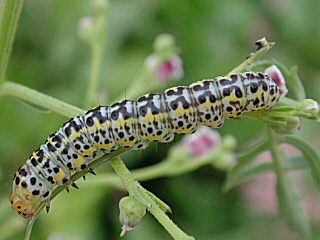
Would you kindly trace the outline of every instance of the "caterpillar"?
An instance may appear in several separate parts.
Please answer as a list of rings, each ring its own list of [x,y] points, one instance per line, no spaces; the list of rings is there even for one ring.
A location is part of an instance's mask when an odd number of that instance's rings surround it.
[[[99,152],[108,153],[113,152],[120,147],[135,149],[145,149],[152,142],[169,142],[173,140],[175,133],[194,133],[199,125],[203,125],[217,128],[223,125],[225,119],[238,117],[244,112],[272,108],[280,98],[280,90],[276,83],[267,75],[257,72],[244,72],[239,74],[220,76],[214,79],[208,79],[196,82],[188,86],[181,86],[168,89],[162,94],[156,94],[152,93],[142,96],[136,101],[125,100],[109,106],[99,106],[83,114],[70,119],[58,130],[47,138],[46,142],[33,152],[25,164],[20,167],[14,175],[13,188],[10,198],[12,208],[20,215],[25,218],[31,218],[34,214],[34,204],[45,200],[49,208],[51,194],[55,186],[67,183],[72,184],[70,177],[73,172],[86,171],[93,171],[87,167]]]

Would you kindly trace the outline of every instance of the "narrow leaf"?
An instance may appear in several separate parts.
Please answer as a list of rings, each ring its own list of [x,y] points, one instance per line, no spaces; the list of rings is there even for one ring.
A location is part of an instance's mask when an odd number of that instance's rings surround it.
[[[310,166],[312,176],[319,190],[320,188],[320,154],[315,147],[311,145],[307,142],[294,136],[283,136],[282,141],[283,142],[290,144],[294,146],[300,150],[304,155],[306,159]]]
[[[306,97],[305,91],[302,83],[297,73],[297,67],[295,66],[291,67],[291,69],[289,70],[281,63],[276,60],[273,60],[274,64],[276,64],[281,71],[286,81],[286,83],[288,86],[290,94],[292,94],[296,100],[300,100],[298,101],[305,99]]]
[[[248,167],[248,165],[254,161],[255,157],[266,149],[268,141],[267,139],[263,139],[263,140],[257,143],[246,150],[242,152],[237,155],[238,161],[236,165],[227,173],[227,177],[224,186],[223,190],[226,192],[230,190],[234,185],[235,183],[234,179],[236,179],[238,174]]]
[[[299,195],[296,190],[287,174],[283,171],[277,171],[277,181],[276,190],[277,194],[280,213],[285,219],[290,226],[300,232],[304,239],[312,239],[311,228],[305,212],[301,205]]]
[[[270,162],[266,162],[247,167],[243,169],[235,174],[234,174],[225,181],[223,189],[227,191],[255,177],[263,174],[270,171],[274,171],[275,170],[274,165],[271,161]],[[285,159],[284,164],[284,169],[287,170],[297,170],[304,169],[308,168],[308,165],[302,156],[296,156],[289,158]]]
[[[295,187],[292,184],[291,180],[287,174],[287,172],[284,168],[283,162],[284,156],[280,154],[279,147],[278,136],[274,132],[270,131],[270,148],[276,175],[277,177],[276,190],[278,199],[279,209],[280,213],[291,227],[300,233],[303,237],[303,239],[312,239],[312,234],[310,224],[305,212],[301,205],[300,199]]]

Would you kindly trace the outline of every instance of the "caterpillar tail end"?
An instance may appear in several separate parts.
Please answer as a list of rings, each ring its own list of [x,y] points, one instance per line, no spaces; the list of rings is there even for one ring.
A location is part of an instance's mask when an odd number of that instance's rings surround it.
[[[14,195],[14,193],[11,193],[10,196],[10,202],[12,207],[16,212],[18,214],[24,218],[27,219],[32,218],[34,215],[34,208],[33,204],[29,204],[20,199],[19,197]]]

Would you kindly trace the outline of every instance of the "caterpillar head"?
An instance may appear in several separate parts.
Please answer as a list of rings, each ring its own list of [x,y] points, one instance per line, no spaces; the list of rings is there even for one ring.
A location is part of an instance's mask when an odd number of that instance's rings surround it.
[[[13,181],[13,187],[12,192],[10,196],[10,202],[14,210],[20,215],[25,218],[31,218],[34,214],[34,203],[39,202],[44,199],[50,195],[50,191],[48,191],[48,187],[45,182],[36,175],[27,164],[22,165],[15,174]]]
[[[14,193],[11,193],[10,198],[10,202],[12,207],[16,212],[17,213],[24,218],[28,219],[32,217],[33,217],[34,213],[34,209],[33,204],[29,204],[19,198],[18,196],[14,195]]]

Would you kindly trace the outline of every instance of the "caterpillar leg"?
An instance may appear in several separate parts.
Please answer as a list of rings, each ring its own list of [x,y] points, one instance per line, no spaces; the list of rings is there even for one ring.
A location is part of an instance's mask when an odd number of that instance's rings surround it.
[[[74,181],[70,180],[68,184],[68,185],[73,187],[77,189],[79,189],[79,188]]]
[[[49,213],[50,207],[50,198],[49,196],[46,200],[46,212]]]
[[[159,142],[163,143],[167,143],[173,141],[175,136],[173,133],[168,133],[165,137],[159,140]]]
[[[69,194],[69,187],[71,186],[77,189],[79,189],[79,188],[74,181],[71,180],[70,179],[66,188],[66,190]]]
[[[138,144],[134,144],[132,147],[133,150],[141,150],[146,149],[149,145],[149,143],[145,142],[141,142],[141,140]]]
[[[92,174],[95,175],[96,175],[96,174],[92,168],[88,168],[88,170],[87,171]]]

